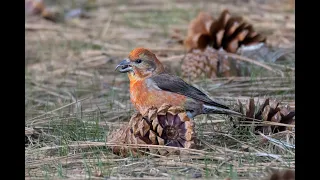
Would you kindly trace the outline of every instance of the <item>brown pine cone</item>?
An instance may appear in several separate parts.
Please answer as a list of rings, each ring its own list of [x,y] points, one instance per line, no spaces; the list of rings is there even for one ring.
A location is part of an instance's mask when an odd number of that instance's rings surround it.
[[[211,17],[208,13],[202,12],[200,12],[196,18],[190,22],[188,29],[188,32],[187,37],[184,42],[184,43],[188,49],[195,48],[203,49],[208,46],[207,45],[211,43],[212,41],[211,37],[209,33],[211,24],[212,24],[214,20],[212,16]]]
[[[110,138],[106,141],[109,143],[116,143],[121,145],[130,144],[145,144],[160,145],[177,147],[190,148],[195,147],[195,140],[194,123],[188,118],[186,113],[181,107],[173,106],[168,104],[164,104],[158,109],[153,107],[149,109],[145,115],[141,115],[140,113],[133,114],[128,124],[124,125],[121,129],[111,134]],[[162,155],[166,155],[169,153],[179,153],[179,151],[171,148],[165,149],[161,148],[157,149],[151,147],[147,147],[143,146],[147,150],[153,153],[158,153]],[[127,155],[129,150],[134,153],[138,152],[136,148],[114,147],[113,152],[117,154]]]
[[[285,170],[287,171],[283,171],[275,173],[271,175],[270,180],[294,180],[295,178],[295,172],[291,170]]]
[[[218,19],[215,19],[208,14],[204,12],[200,12],[196,18],[190,22],[188,29],[188,33],[187,37],[184,42],[184,43],[188,50],[193,49],[199,49],[204,50],[208,46],[218,49],[222,48],[228,52],[235,53],[241,45],[245,45],[245,46],[257,44],[266,41],[266,38],[256,32],[253,28],[253,26],[244,21],[242,17],[232,17],[228,10],[224,10]]]
[[[142,152],[147,150],[146,148],[140,147],[138,148],[143,151],[141,152],[140,150],[139,152],[137,148],[131,148],[126,146],[126,144],[147,144],[139,138],[136,138],[133,134],[131,130],[131,127],[127,124],[125,125],[124,125],[119,129],[117,130],[112,132],[107,138],[107,142],[109,143],[113,143],[118,145],[120,146],[114,146],[111,148],[114,153],[125,157],[131,154],[135,156],[142,153]]]
[[[208,46],[204,51],[202,51],[195,49],[188,53],[185,57],[181,65],[182,77],[192,80],[200,78],[211,78],[222,77],[238,76],[240,75],[239,66],[236,62],[231,60],[225,55],[223,55],[216,50]]]
[[[263,179],[267,180],[295,180],[295,170],[289,169],[285,169],[283,170],[273,170],[273,172],[267,177]]]
[[[60,15],[59,11],[56,9],[51,8],[47,8],[43,0],[26,0],[25,3],[25,10],[26,12],[31,14],[40,15],[42,18],[55,22],[57,21]]]
[[[244,114],[244,112],[247,118],[253,118],[266,121],[277,122],[275,123],[292,124],[292,126],[295,122],[294,118],[295,114],[295,111],[291,109],[288,105],[284,106],[280,106],[278,102],[274,102],[271,104],[269,103],[269,99],[266,99],[265,101],[260,107],[256,113],[256,106],[254,102],[254,99],[250,98],[245,108],[245,112],[242,103],[238,100],[239,106],[239,111]],[[278,126],[275,125],[271,126],[257,126],[254,131],[260,131],[263,133],[270,133],[270,132],[274,133],[283,131],[288,130],[293,130],[292,128],[283,126]],[[253,120],[247,119],[244,120],[247,121],[251,121]]]
[[[40,14],[44,11],[45,7],[45,6],[42,0],[25,0],[25,11],[28,13],[36,14]]]

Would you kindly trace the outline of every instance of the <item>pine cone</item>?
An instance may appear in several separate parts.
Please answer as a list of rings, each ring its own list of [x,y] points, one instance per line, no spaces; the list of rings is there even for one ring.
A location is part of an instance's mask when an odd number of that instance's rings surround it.
[[[251,98],[247,104],[245,109],[246,109],[245,113],[246,117],[251,118],[253,118],[261,120],[274,122],[286,124],[294,124],[295,122],[294,118],[295,114],[295,111],[290,109],[289,105],[284,106],[280,106],[278,102],[274,102],[271,104],[269,103],[269,99],[266,99],[262,106],[260,106],[259,110],[255,113],[256,107],[254,103],[254,99]],[[270,132],[275,133],[287,130],[293,130],[292,128],[283,126],[257,126],[254,131],[260,131],[263,133],[268,133]],[[244,113],[243,104],[239,101],[238,100],[240,113]],[[244,120],[247,121],[251,121],[253,120],[247,119]]]
[[[185,78],[189,78],[192,80],[199,78],[214,78],[224,76],[222,77],[238,76],[240,75],[239,66],[236,62],[231,60],[225,55],[223,55],[216,50],[208,46],[204,51],[202,51],[195,49],[188,53],[187,54],[184,59],[181,66],[182,76]]]
[[[111,148],[114,153],[125,157],[131,154],[135,156],[142,153],[140,152],[142,151],[138,151],[138,148],[132,148],[125,146],[127,144],[146,144],[145,142],[140,139],[135,137],[132,132],[131,129],[131,127],[127,124],[125,125],[124,125],[119,129],[117,130],[112,132],[107,138],[107,142],[110,143],[114,143],[120,146],[116,146],[112,147]],[[139,149],[143,151],[145,151],[148,149],[141,147]]]
[[[163,104],[159,109],[153,107],[149,109],[145,115],[141,115],[140,113],[133,114],[128,124],[124,125],[122,128],[115,132],[109,137],[111,137],[108,141],[108,143],[126,144],[144,144],[161,145],[177,147],[190,148],[195,147],[195,140],[194,123],[188,118],[186,113],[181,107],[171,106],[167,104]],[[149,147],[144,150],[148,150],[154,153],[158,153],[162,155],[165,155],[169,153],[179,153],[179,151],[172,149],[164,149],[162,148],[157,150],[153,148]],[[122,148],[118,147],[114,147],[113,152],[117,154],[127,155],[130,149],[133,153],[138,153],[137,149]]]
[[[58,11],[59,10],[50,9],[46,7],[43,0],[26,0],[25,3],[25,10],[26,12],[31,14],[40,15],[42,18],[55,22],[58,20],[58,16],[60,15]]]
[[[266,178],[263,179],[267,180],[294,180],[295,178],[295,170],[287,169],[283,170],[277,170],[273,172]]]
[[[266,38],[256,32],[253,28],[253,26],[244,21],[242,17],[232,17],[228,10],[224,10],[220,16],[217,20],[210,16],[208,13],[202,12],[199,13],[196,19],[192,20],[189,25],[187,38],[185,39],[184,43],[188,50],[193,49],[199,49],[204,50],[208,46],[218,49],[222,48],[228,52],[235,53],[240,46],[243,45],[247,46],[257,44],[266,41]]]
[[[25,11],[28,13],[37,14],[41,14],[42,12],[45,8],[45,6],[42,0],[25,0]]]

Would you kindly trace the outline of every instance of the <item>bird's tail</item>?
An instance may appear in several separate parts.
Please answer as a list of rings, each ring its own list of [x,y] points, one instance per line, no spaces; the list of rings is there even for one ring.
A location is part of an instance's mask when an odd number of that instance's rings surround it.
[[[203,108],[203,113],[206,114],[220,114],[233,115],[240,116],[240,117],[244,116],[244,115],[238,112],[232,110],[228,108],[224,108],[210,105],[205,105],[204,103]]]

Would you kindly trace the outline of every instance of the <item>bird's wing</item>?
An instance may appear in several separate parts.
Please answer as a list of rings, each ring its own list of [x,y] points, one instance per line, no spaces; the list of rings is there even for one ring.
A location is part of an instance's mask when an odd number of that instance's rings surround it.
[[[201,101],[205,103],[206,104],[226,109],[230,109],[228,107],[221,104],[217,103],[212,100],[205,94],[201,91],[193,86],[187,83],[180,78],[179,77],[168,74],[160,74],[153,76],[150,78],[161,90],[168,91],[183,95],[193,99]]]

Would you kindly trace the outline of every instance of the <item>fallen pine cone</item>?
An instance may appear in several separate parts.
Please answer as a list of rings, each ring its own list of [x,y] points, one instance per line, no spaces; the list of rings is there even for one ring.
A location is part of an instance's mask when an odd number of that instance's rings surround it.
[[[107,142],[110,143],[114,143],[118,145],[119,146],[115,146],[111,147],[113,153],[123,156],[129,156],[127,155],[131,154],[135,156],[139,154],[141,154],[141,153],[140,151],[139,153],[137,148],[131,148],[126,146],[126,144],[147,144],[139,138],[136,138],[133,134],[131,130],[131,127],[127,124],[115,131],[111,132],[113,133],[107,137]],[[143,151],[146,151],[147,149],[142,147],[138,148]]]
[[[119,145],[132,144],[140,145],[145,144],[170,146],[174,147],[191,148],[195,147],[195,140],[194,123],[188,118],[186,113],[181,107],[173,106],[168,104],[164,104],[158,109],[153,107],[149,109],[145,115],[141,115],[140,113],[135,113],[131,118],[128,124],[125,125],[118,130],[112,133],[110,137],[107,141],[109,143],[115,143]],[[138,147],[134,148],[130,148],[123,146],[117,146],[112,148],[113,152],[123,156],[127,156],[130,150],[132,154],[141,154],[142,151],[149,151],[153,153],[157,153],[161,155],[166,155],[170,153],[179,153],[179,150],[171,148],[163,149],[164,148],[155,149],[151,147],[143,146]],[[140,149],[141,151],[137,151]]]
[[[264,180],[295,180],[295,170],[289,169],[285,169],[283,170],[272,170],[263,174],[259,177],[259,179]],[[232,178],[228,177],[223,180],[232,180],[230,179]],[[249,178],[252,179],[256,179],[257,177],[253,178]]]
[[[181,65],[182,77],[187,78],[191,80],[202,78],[211,78],[221,77],[240,76],[240,66],[237,62],[232,60],[225,55],[221,54],[216,50],[208,46],[203,52],[197,49],[192,50],[191,52],[187,53]],[[218,50],[221,51],[223,50]]]
[[[240,113],[244,114],[249,118],[253,118],[265,121],[269,121],[278,123],[289,124],[295,124],[294,115],[295,117],[295,111],[290,109],[289,105],[284,106],[280,106],[278,102],[274,102],[271,104],[269,103],[269,99],[268,97],[260,107],[256,113],[256,105],[254,104],[254,100],[252,97],[248,102],[245,108],[245,112],[243,106],[240,101],[238,101]],[[272,125],[270,126],[259,126],[255,127],[255,131],[259,131],[266,134],[271,133],[275,133],[287,130],[292,130],[294,129],[289,127],[283,126]],[[248,119],[243,120],[246,121],[251,121],[253,120]]]
[[[25,11],[30,14],[32,14],[39,15],[45,19],[55,22],[57,21],[59,14],[57,10],[49,9],[46,7],[43,1],[44,0],[25,0]]]
[[[44,1],[42,0],[25,0],[25,10],[27,14],[29,14],[38,15],[47,20],[54,22],[61,22],[75,18],[90,18],[89,14],[82,8],[71,9],[66,11],[67,12],[62,12],[65,10],[59,10],[59,8],[48,7],[46,6]],[[92,4],[96,2],[90,1],[84,5],[88,5],[88,7],[92,6]]]
[[[295,180],[295,170],[287,169],[283,169],[285,170],[273,170],[273,172],[267,177],[263,179],[267,180]]]
[[[188,50],[195,49],[199,49],[204,50],[208,46],[218,49],[222,48],[228,52],[235,53],[241,45],[247,46],[265,42],[266,38],[256,32],[255,31],[252,25],[244,21],[242,17],[235,17],[231,16],[228,10],[224,10],[218,19],[215,19],[207,13],[201,11],[196,18],[190,22],[188,29],[188,33],[184,43]]]

